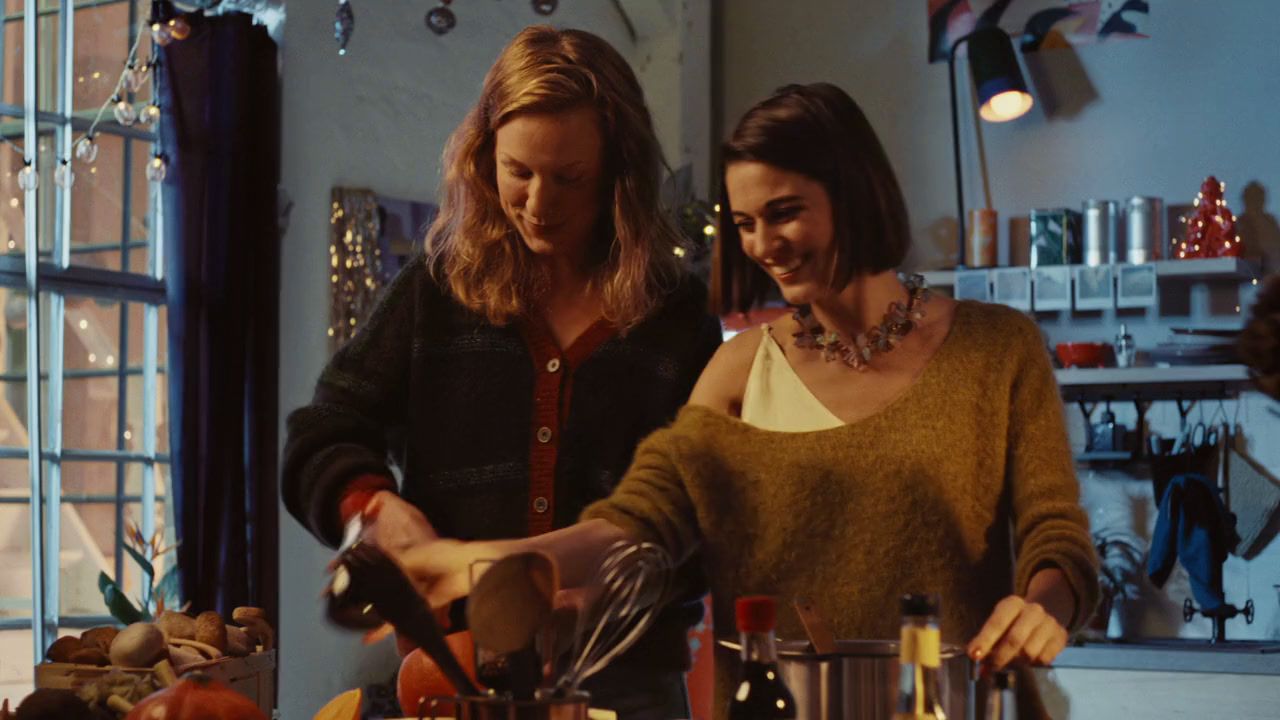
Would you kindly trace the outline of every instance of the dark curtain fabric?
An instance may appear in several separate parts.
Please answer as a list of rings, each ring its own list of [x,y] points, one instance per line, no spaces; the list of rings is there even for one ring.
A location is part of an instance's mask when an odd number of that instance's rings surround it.
[[[170,444],[183,597],[197,611],[215,609],[229,618],[234,606],[264,606],[272,623],[278,622],[277,396],[280,247],[277,206],[280,153],[280,92],[276,46],[263,28],[241,13],[214,17],[190,16],[191,37],[163,48],[159,83],[163,111],[161,143],[169,164],[163,192],[169,334]]]

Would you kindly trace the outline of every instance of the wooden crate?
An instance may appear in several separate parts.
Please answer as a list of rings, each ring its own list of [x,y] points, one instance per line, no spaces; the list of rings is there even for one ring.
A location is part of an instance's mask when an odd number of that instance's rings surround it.
[[[183,674],[199,670],[255,702],[267,716],[271,717],[274,707],[275,685],[276,649],[263,652],[257,652],[245,657],[224,657],[184,667]],[[150,668],[120,668],[113,666],[80,665],[68,663],[42,663],[35,666],[35,687],[76,690],[113,670],[121,670],[128,673],[143,676],[154,676],[154,670]]]

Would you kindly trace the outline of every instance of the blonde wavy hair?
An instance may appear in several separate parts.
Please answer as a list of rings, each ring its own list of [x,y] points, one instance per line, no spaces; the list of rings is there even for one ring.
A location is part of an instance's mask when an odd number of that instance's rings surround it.
[[[437,281],[447,286],[460,303],[500,326],[528,314],[547,285],[538,265],[502,210],[496,185],[495,132],[504,123],[519,113],[555,113],[588,104],[597,110],[604,138],[603,210],[599,219],[591,282],[602,298],[604,318],[622,328],[632,327],[650,313],[677,278],[680,269],[675,251],[683,239],[660,205],[659,186],[665,165],[637,77],[619,53],[600,37],[581,30],[534,26],[524,29],[504,48],[485,78],[479,100],[451,136],[444,152],[440,213],[425,237],[428,265]]]

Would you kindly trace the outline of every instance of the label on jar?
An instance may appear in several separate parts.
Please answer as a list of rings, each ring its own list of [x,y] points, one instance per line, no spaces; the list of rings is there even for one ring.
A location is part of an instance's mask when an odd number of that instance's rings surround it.
[[[935,627],[916,627],[904,626],[901,631],[900,642],[900,662],[920,665],[927,668],[938,668],[940,664],[940,631]]]

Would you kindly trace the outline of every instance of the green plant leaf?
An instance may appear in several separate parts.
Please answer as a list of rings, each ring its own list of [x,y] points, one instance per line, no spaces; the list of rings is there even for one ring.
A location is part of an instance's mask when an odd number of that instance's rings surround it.
[[[176,564],[168,568],[155,587],[155,595],[164,598],[166,607],[175,609],[180,606],[180,596],[181,590],[180,579]]]
[[[155,575],[154,567],[148,559],[135,549],[126,543],[122,546],[138,564],[146,576],[145,586],[149,587]]]
[[[119,587],[105,572],[100,572],[98,583],[103,595],[104,601],[109,612],[112,616],[126,625],[144,620],[144,616]]]

